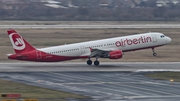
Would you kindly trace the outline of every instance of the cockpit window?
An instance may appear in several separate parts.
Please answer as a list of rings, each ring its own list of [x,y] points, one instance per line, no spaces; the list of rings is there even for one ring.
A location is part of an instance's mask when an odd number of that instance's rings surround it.
[[[163,38],[166,36],[162,35],[159,37]]]

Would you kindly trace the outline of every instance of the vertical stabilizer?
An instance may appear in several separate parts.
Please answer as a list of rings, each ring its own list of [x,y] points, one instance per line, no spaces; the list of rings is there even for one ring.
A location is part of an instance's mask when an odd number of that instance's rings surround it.
[[[14,30],[9,30],[7,31],[11,42],[14,49],[15,53],[21,53],[30,51],[35,50],[35,48],[29,44],[26,40],[22,39],[24,38]]]

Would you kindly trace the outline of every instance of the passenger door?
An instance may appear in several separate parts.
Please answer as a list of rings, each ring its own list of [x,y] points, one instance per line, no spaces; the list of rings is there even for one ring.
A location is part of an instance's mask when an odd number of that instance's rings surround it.
[[[157,38],[155,34],[152,34],[153,42],[154,43],[158,42],[157,41]]]
[[[41,59],[42,57],[41,51],[36,51],[37,59]]]

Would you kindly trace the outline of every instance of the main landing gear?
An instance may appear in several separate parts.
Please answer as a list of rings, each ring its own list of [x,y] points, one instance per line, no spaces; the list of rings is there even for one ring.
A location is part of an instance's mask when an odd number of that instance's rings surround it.
[[[153,54],[153,56],[157,56],[157,54],[154,49],[155,48],[152,48]]]
[[[99,63],[98,58],[97,56],[95,62],[94,60],[94,65],[97,66],[99,66],[100,62]],[[90,60],[90,57],[87,61],[88,66],[89,65],[92,65],[92,60]]]

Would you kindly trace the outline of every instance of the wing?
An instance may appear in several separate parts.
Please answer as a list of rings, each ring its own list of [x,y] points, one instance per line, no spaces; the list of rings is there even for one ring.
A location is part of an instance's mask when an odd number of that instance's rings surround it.
[[[106,58],[111,58],[112,55],[114,55],[118,54],[118,56],[120,52],[122,55],[122,51],[121,50],[113,49],[102,49],[104,50],[100,49],[94,49],[90,48],[91,52],[91,55],[90,53],[89,58],[95,57]]]
[[[90,49],[91,51],[91,53],[89,57],[91,58],[92,57],[97,57],[95,56],[102,57],[100,56],[105,55],[109,52],[105,50],[95,49]]]

